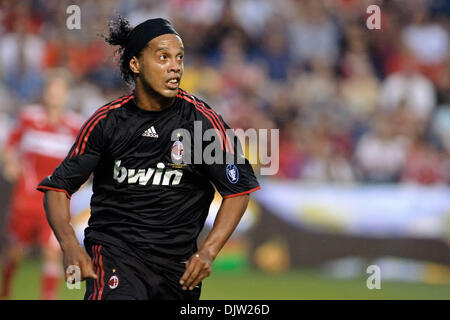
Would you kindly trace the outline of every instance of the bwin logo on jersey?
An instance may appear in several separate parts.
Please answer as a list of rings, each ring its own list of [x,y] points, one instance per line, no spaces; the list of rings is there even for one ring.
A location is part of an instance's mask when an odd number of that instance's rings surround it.
[[[128,169],[122,166],[121,165],[121,160],[116,160],[114,167],[113,178],[120,183],[123,183],[127,179],[128,184],[132,184],[139,183],[139,185],[146,185],[149,183],[153,185],[178,185],[183,175],[183,171],[174,169],[166,169],[164,163],[158,163],[157,168],[137,169]]]

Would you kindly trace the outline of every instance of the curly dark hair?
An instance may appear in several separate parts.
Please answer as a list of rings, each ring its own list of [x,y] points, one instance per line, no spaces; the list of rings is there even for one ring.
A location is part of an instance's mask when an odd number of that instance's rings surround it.
[[[121,72],[121,76],[126,83],[130,84],[134,83],[135,76],[133,72],[129,66],[129,60],[124,56],[124,52],[127,42],[129,35],[133,29],[131,26],[129,21],[121,15],[117,15],[117,16],[108,22],[109,32],[109,36],[103,36],[106,42],[114,46],[119,46],[118,50],[116,51],[119,55],[119,64]]]

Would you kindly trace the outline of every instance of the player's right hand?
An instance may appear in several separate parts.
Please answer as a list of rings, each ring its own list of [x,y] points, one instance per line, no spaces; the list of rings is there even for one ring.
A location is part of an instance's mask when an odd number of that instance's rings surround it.
[[[75,272],[72,268],[68,268],[71,266],[76,266],[80,268],[81,276],[81,281],[82,281],[88,278],[97,279],[97,275],[94,271],[94,267],[92,261],[90,257],[84,249],[77,243],[63,248],[63,252],[64,270],[66,270],[65,274],[66,276],[66,280]],[[72,273],[67,273],[68,269],[69,271],[72,269]]]

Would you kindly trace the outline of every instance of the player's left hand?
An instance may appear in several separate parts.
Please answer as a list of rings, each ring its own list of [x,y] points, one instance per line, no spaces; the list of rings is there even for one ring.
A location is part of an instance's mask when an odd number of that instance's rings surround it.
[[[192,290],[205,278],[209,276],[212,270],[211,265],[213,260],[206,254],[198,250],[186,263],[186,269],[183,275],[180,280],[181,285],[183,290]]]

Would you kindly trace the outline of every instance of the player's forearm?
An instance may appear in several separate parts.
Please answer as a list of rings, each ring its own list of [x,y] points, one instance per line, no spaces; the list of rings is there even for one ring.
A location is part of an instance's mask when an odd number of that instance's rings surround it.
[[[7,148],[3,151],[2,155],[2,159],[1,160],[3,164],[3,174],[6,180],[10,182],[10,183],[14,183],[17,179],[20,173],[21,169],[21,164],[20,160],[12,149],[8,148]]]
[[[247,207],[249,200],[249,194],[237,197],[229,198],[223,200],[218,212],[212,229],[199,251],[206,252],[210,257],[213,261],[231,235],[237,226],[243,215]]]
[[[70,223],[70,201],[64,193],[50,190],[45,192],[44,199],[44,206],[46,213],[47,219],[53,231],[63,250],[67,247],[79,244],[78,243],[75,233]]]

